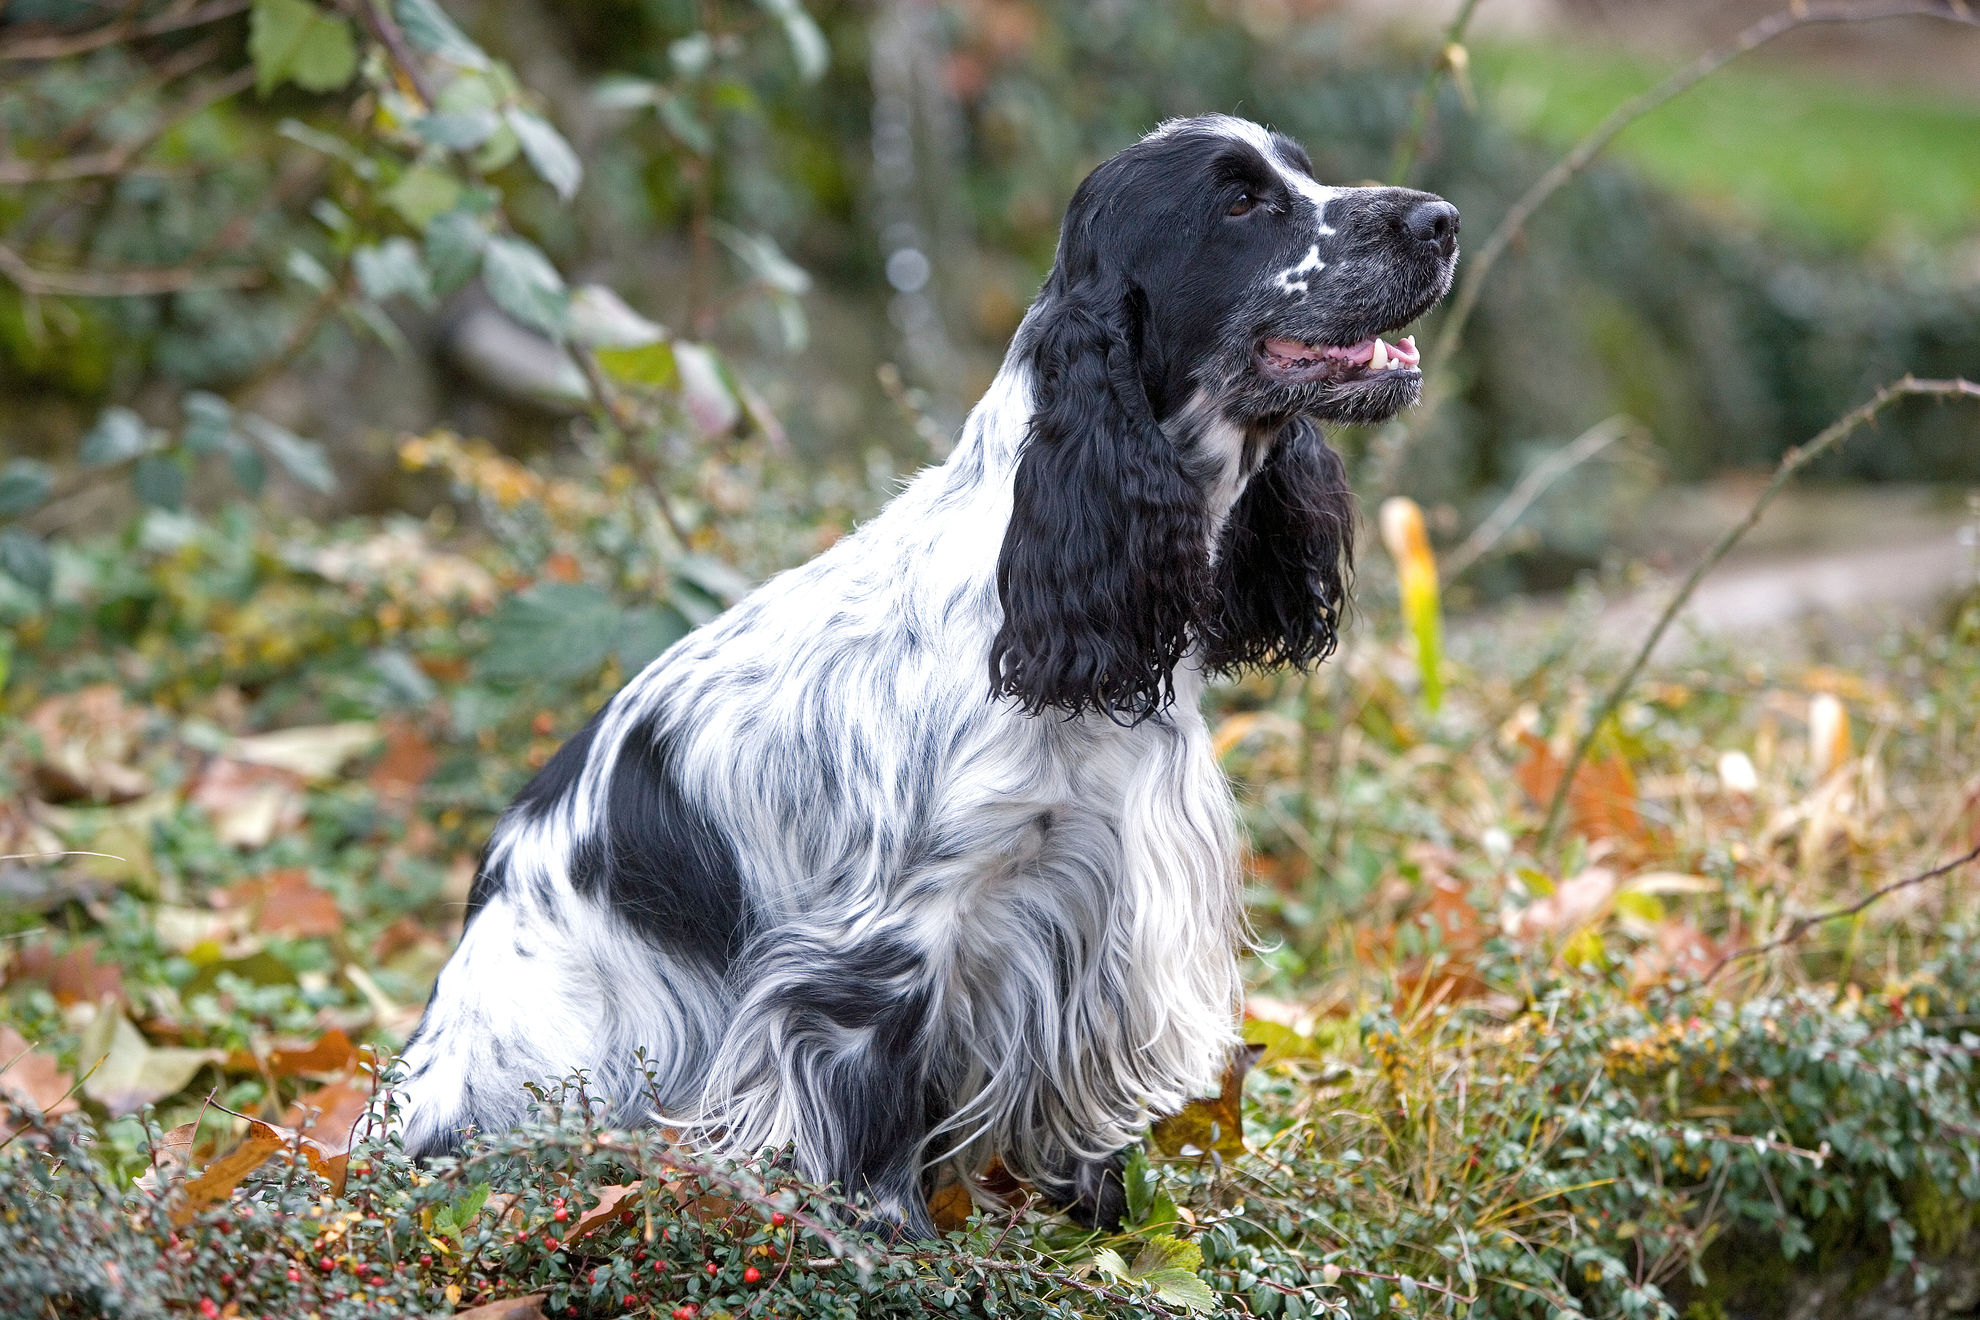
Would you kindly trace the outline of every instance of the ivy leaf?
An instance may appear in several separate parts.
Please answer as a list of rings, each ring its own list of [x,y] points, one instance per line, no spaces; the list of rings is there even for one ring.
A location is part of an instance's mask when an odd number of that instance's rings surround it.
[[[454,209],[436,216],[425,226],[424,245],[426,262],[435,291],[442,294],[451,293],[466,284],[478,271],[489,236],[485,223],[467,211]]]
[[[485,53],[460,30],[434,0],[398,0],[395,8],[398,21],[408,40],[417,48],[467,69],[482,70],[491,63]]]
[[[483,677],[499,682],[517,682],[533,678],[572,679],[594,674],[618,642],[621,619],[620,607],[601,589],[586,584],[540,583],[506,600],[490,622],[491,642],[476,662]]]
[[[777,20],[782,27],[803,81],[813,82],[823,75],[829,64],[829,46],[819,26],[798,0],[759,0],[759,6]]]
[[[489,293],[499,307],[518,321],[560,340],[565,336],[569,310],[569,296],[560,274],[536,246],[518,237],[490,236],[483,254],[482,274]]]
[[[129,408],[114,406],[105,409],[83,440],[78,455],[79,462],[88,467],[110,466],[138,456],[151,448],[153,442],[149,429],[138,415]]]
[[[0,571],[37,596],[45,599],[51,594],[53,583],[52,555],[44,541],[23,529],[10,527],[0,530]]]
[[[360,247],[352,254],[353,265],[360,287],[367,298],[382,303],[395,296],[404,295],[422,307],[431,307],[435,301],[432,281],[419,249],[408,237],[395,236],[379,244]]]
[[[173,454],[155,453],[142,456],[131,473],[133,490],[141,502],[150,507],[173,511],[183,508],[186,492],[187,476],[184,464]]]
[[[40,505],[54,489],[53,470],[45,463],[28,459],[16,459],[0,469],[0,517],[18,516]]]
[[[327,92],[343,87],[357,70],[357,49],[346,20],[329,15],[307,0],[254,0],[250,17],[249,52],[255,70],[258,93],[264,97],[285,79],[308,91]]]
[[[691,630],[690,621],[671,605],[661,605],[627,610],[620,618],[613,649],[625,674],[635,674]]]
[[[229,451],[240,443],[233,432],[233,410],[224,398],[206,391],[190,391],[182,399],[182,410],[186,419],[180,442],[189,453],[201,456]]]
[[[424,230],[434,219],[458,206],[462,187],[452,176],[441,170],[428,165],[416,165],[407,171],[383,193],[382,199],[412,227]]]
[[[608,287],[595,284],[580,286],[572,296],[569,308],[569,324],[571,336],[577,343],[596,348],[621,349],[638,349],[661,342],[667,334],[663,327],[638,313]]]
[[[271,458],[296,481],[311,489],[327,494],[335,491],[338,481],[321,444],[303,438],[267,419],[253,414],[243,416],[243,425]]]
[[[561,200],[568,202],[574,196],[582,177],[582,165],[576,153],[559,131],[540,115],[518,107],[511,107],[504,118],[518,140],[523,153],[536,173],[553,188]]]

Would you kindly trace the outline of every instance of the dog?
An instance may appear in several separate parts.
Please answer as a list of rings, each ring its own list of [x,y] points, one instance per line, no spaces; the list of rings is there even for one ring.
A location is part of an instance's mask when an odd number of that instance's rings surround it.
[[[1170,121],[1094,170],[1072,195],[1051,274],[946,463],[923,472],[874,519],[809,563],[775,577],[649,664],[549,761],[497,823],[472,889],[464,934],[406,1048],[397,1093],[403,1147],[426,1158],[525,1117],[529,1085],[582,1073],[602,1121],[665,1121],[705,1147],[746,1157],[775,1149],[809,1180],[839,1185],[876,1227],[932,1237],[927,1195],[939,1171],[979,1169],[992,1157],[1089,1225],[1121,1217],[1120,1154],[1155,1117],[1215,1089],[1237,1038],[1243,944],[1235,808],[1198,705],[1207,680],[1249,667],[1310,666],[1332,653],[1351,569],[1354,512],[1343,466],[1315,422],[1378,423],[1419,399],[1414,341],[1385,341],[1447,293],[1457,257],[1458,211],[1426,192],[1319,184],[1300,146],[1251,122],[1218,116]]]

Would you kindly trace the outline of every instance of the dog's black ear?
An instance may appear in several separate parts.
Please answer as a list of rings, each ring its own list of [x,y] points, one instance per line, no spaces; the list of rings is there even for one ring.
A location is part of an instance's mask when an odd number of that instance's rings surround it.
[[[1004,616],[988,657],[992,691],[1014,697],[1029,714],[1053,707],[1075,714],[1090,708],[1130,724],[1161,711],[1173,697],[1173,670],[1199,632],[1201,603],[1208,599],[1211,523],[1201,483],[1189,476],[1175,447],[1157,427],[1142,380],[1142,302],[1136,292],[1098,270],[1068,288],[1055,276],[1029,351],[1035,404],[1015,476],[1013,508],[998,562],[998,590]]]
[[[1342,460],[1324,441],[1313,421],[1298,417],[1281,430],[1260,471],[1250,480],[1222,530],[1216,561],[1215,598],[1206,655],[1209,667],[1228,671],[1250,666],[1309,666],[1332,653],[1352,571],[1354,507]]]

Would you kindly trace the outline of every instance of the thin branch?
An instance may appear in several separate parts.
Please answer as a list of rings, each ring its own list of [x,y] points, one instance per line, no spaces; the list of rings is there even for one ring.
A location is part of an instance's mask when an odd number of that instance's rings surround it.
[[[1668,629],[1704,578],[1759,520],[1770,503],[1795,475],[1900,398],[1912,396],[1980,398],[1980,385],[1964,379],[1920,380],[1908,375],[1881,388],[1870,400],[1838,418],[1804,446],[1791,449],[1783,458],[1775,474],[1739,523],[1728,529],[1694,567],[1671,598],[1627,668],[1590,713],[1584,730],[1564,765],[1550,801],[1536,852],[1544,854],[1554,842],[1574,777],[1606,720],[1621,703]]]
[[[1902,17],[1926,17],[1980,27],[1980,18],[1959,0],[1915,0],[1901,4],[1883,0],[1876,3],[1846,2],[1813,4],[1800,0],[1750,26],[1727,44],[1704,53],[1654,87],[1619,105],[1535,182],[1510,209],[1467,264],[1466,275],[1442,323],[1431,357],[1444,363],[1458,343],[1477,301],[1483,282],[1528,221],[1555,192],[1586,168],[1624,129],[1736,59],[1794,29],[1810,25],[1870,22]]]
[[[385,49],[392,62],[405,77],[426,110],[436,106],[435,95],[421,64],[408,45],[403,33],[386,7],[371,0],[353,0],[352,6],[363,25],[369,30]]]
[[[1462,52],[1462,40],[1480,0],[1463,0],[1444,33],[1436,54],[1414,101],[1411,120],[1403,138],[1399,141],[1389,172],[1389,182],[1398,185],[1405,183],[1429,127],[1437,92],[1446,74],[1457,69],[1457,61],[1452,52]]]
[[[23,38],[0,44],[0,61],[46,61],[89,52],[103,47],[161,35],[222,20],[245,11],[250,7],[250,0],[214,0],[209,4],[187,11],[171,13],[143,22],[125,21],[77,33]]]
[[[12,249],[0,244],[0,274],[27,294],[45,296],[114,297],[146,296],[203,289],[251,287],[265,279],[265,272],[258,269],[208,270],[169,268],[107,272],[38,270]]]
[[[1441,580],[1448,585],[1486,555],[1517,523],[1526,510],[1560,478],[1632,431],[1632,420],[1619,414],[1596,424],[1568,445],[1552,453],[1517,483],[1511,492],[1445,561]]]
[[[252,85],[256,75],[252,67],[244,67],[204,87],[174,111],[159,118],[141,137],[113,149],[46,162],[0,159],[0,186],[72,181],[121,174],[164,135],[206,109]]]
[[[1702,978],[1701,984],[1709,984],[1726,967],[1736,961],[1758,957],[1796,942],[1809,931],[1828,922],[1857,915],[1890,894],[1926,883],[1980,860],[1980,844],[1964,854],[1925,871],[1885,885],[1852,904],[1795,919],[1782,936],[1761,944],[1740,949],[1724,955]]]

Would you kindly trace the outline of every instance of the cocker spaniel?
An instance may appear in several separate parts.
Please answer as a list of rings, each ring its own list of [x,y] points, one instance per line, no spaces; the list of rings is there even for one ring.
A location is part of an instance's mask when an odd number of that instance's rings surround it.
[[[1198,706],[1206,681],[1249,666],[1309,666],[1331,653],[1343,604],[1354,516],[1343,468],[1315,421],[1380,422],[1419,398],[1414,343],[1387,339],[1447,293],[1457,255],[1458,212],[1441,198],[1400,188],[1323,186],[1300,146],[1251,122],[1217,116],[1171,121],[1092,171],[1072,196],[1051,274],[948,461],[921,474],[874,519],[811,562],[778,576],[656,659],[559,751],[498,822],[472,890],[465,932],[406,1051],[398,1097],[404,1146],[425,1157],[523,1117],[528,1085],[583,1071],[611,1122],[667,1121],[717,1151],[786,1150],[802,1176],[839,1185],[893,1232],[931,1233],[926,1194],[938,1167],[978,1168],[992,1156],[1091,1223],[1120,1217],[1119,1153],[1150,1120],[1214,1088],[1237,1039],[1243,923],[1233,804]]]

